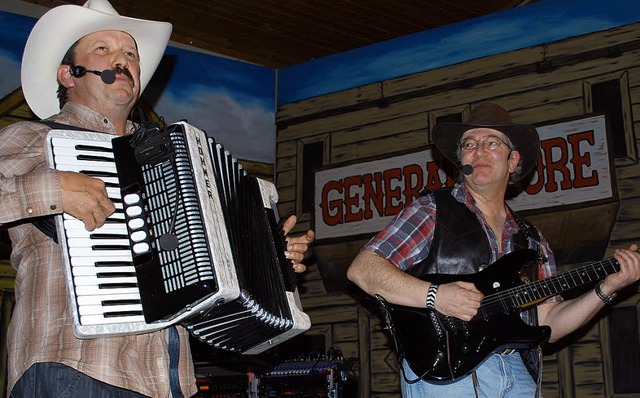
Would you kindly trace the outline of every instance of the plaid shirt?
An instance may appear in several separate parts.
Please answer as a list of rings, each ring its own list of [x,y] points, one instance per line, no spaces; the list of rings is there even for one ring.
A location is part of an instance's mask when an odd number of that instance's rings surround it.
[[[50,169],[45,162],[44,138],[50,128],[40,123],[22,122],[7,127],[0,131],[0,180],[0,224],[12,223],[8,230],[12,241],[11,265],[17,270],[15,285],[16,302],[8,333],[8,392],[28,368],[37,362],[56,362],[72,367],[89,376],[114,386],[132,390],[151,397],[170,397],[168,341],[168,330],[138,335],[80,340],[73,335],[59,247],[24,218],[59,214],[62,207],[58,173]],[[84,106],[68,102],[60,114],[53,117],[55,121],[115,135],[115,128],[105,117]],[[179,365],[180,384],[184,395],[190,396],[196,393],[194,370],[188,343],[188,334],[182,327],[178,327],[181,342]]]
[[[417,198],[403,209],[392,221],[389,225],[370,240],[364,247],[388,260],[400,269],[406,271],[425,259],[429,255],[436,223],[436,206],[433,196],[429,194]],[[489,226],[484,216],[463,184],[459,184],[454,187],[451,194],[458,201],[465,204],[476,216],[486,234],[490,244],[492,262],[513,251],[513,237],[519,231],[518,226],[512,214],[508,210],[501,238],[501,250],[494,232]],[[537,278],[541,279],[555,275],[556,270],[555,260],[547,242],[539,232],[540,238],[540,245],[546,261],[539,265]],[[537,243],[529,239],[529,248],[538,250]],[[553,302],[562,300],[560,296],[551,297],[545,302]],[[528,323],[528,314],[523,312],[523,319]]]

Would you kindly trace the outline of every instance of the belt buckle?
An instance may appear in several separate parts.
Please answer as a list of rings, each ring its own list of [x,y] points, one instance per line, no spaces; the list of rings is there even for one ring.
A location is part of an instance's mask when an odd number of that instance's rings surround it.
[[[501,353],[503,355],[508,355],[512,354],[515,350],[516,349],[510,348],[506,348],[508,349],[504,349]]]

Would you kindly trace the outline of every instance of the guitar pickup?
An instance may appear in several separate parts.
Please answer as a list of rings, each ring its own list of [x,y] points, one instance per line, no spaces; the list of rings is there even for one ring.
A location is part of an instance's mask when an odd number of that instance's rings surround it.
[[[434,330],[439,337],[443,337],[444,333],[443,329],[440,323],[440,320],[437,315],[435,311],[430,311],[429,314],[430,317],[433,325],[434,326]]]

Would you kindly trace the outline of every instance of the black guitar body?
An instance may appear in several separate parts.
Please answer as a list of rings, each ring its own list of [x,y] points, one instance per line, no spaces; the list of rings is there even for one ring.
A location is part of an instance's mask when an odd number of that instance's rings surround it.
[[[536,346],[550,338],[551,329],[547,326],[535,327],[525,324],[520,317],[521,308],[505,304],[498,293],[525,284],[518,274],[523,265],[532,263],[537,257],[536,251],[522,250],[508,254],[478,273],[463,275],[447,275],[439,274],[427,275],[424,279],[434,283],[442,284],[457,281],[472,282],[485,296],[480,310],[475,318],[467,323],[457,318],[445,316],[434,310],[389,304],[381,297],[377,296],[400,355],[405,358],[413,372],[419,377],[430,382],[450,382],[469,374],[483,362],[491,353],[506,348],[528,348]],[[529,298],[510,297],[509,301],[532,303]]]

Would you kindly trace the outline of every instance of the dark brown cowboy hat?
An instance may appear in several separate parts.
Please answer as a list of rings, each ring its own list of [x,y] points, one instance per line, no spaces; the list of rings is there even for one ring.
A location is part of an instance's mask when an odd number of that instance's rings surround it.
[[[476,128],[490,128],[500,131],[507,136],[513,145],[513,149],[519,152],[521,156],[521,173],[517,176],[518,180],[527,176],[536,165],[540,149],[540,140],[536,130],[532,125],[514,124],[508,112],[494,103],[485,102],[479,104],[472,109],[467,120],[463,123],[443,122],[436,124],[432,132],[432,138],[435,145],[444,156],[456,165],[459,165],[458,152],[461,136],[468,130]]]

